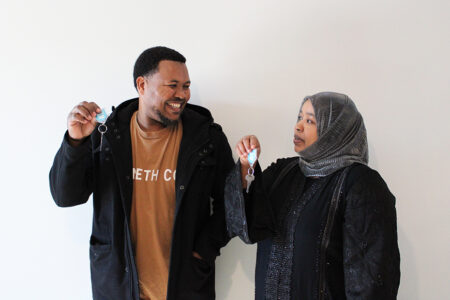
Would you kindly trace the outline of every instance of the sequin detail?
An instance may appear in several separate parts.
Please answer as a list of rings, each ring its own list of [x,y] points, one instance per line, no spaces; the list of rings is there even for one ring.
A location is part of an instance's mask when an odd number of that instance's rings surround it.
[[[293,262],[295,229],[301,212],[308,203],[321,188],[326,181],[324,178],[314,180],[309,188],[299,196],[292,195],[282,208],[281,216],[287,216],[284,218],[280,218],[279,228],[282,229],[274,236],[272,245],[265,282],[265,299],[270,300],[290,300],[292,270]]]

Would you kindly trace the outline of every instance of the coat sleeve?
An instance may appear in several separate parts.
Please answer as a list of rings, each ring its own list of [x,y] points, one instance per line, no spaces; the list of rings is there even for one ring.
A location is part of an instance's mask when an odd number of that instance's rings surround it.
[[[345,290],[347,299],[364,299],[369,300],[382,299],[387,300],[396,299],[400,277],[400,258],[397,240],[397,233],[395,199],[389,190],[386,184],[377,172],[370,169],[362,175],[349,187],[345,200],[343,231],[343,255]]]
[[[87,138],[82,144],[76,147],[71,146],[68,141],[68,134],[66,131],[62,144],[57,153],[50,171],[49,177],[51,194],[56,204],[61,207],[68,207],[86,203],[93,189],[92,178],[92,166],[91,143],[91,139]]]
[[[246,243],[250,244],[258,242],[272,236],[276,232],[277,216],[275,206],[280,204],[272,203],[269,195],[273,185],[280,172],[287,160],[282,158],[262,172],[258,162],[255,168],[255,180],[251,185],[249,193],[242,189],[241,174],[241,166],[239,160],[227,177],[225,191],[225,201],[227,226],[230,237],[238,236]]]
[[[211,196],[213,200],[213,211],[207,222],[204,226],[200,234],[196,239],[194,250],[199,253],[201,257],[209,263],[213,263],[217,256],[220,255],[220,248],[224,247],[230,240],[226,230],[224,206],[224,186],[226,176],[233,166],[234,164],[230,147],[226,137],[223,133],[221,129],[213,129],[214,133],[213,137],[215,148],[217,152],[216,156],[217,166],[215,172]]]

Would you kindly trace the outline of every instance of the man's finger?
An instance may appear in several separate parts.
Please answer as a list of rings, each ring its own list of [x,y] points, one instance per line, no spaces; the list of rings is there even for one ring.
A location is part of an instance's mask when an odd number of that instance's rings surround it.
[[[79,114],[88,120],[91,120],[92,118],[91,113],[86,107],[82,105],[77,105],[72,111],[73,114]]]
[[[97,116],[96,115],[96,114],[101,113],[101,108],[94,102],[91,102],[87,103],[87,106],[93,117]]]
[[[88,121],[85,117],[78,113],[72,113],[69,119],[69,122],[72,123],[72,122],[77,123],[85,124],[89,122]]]

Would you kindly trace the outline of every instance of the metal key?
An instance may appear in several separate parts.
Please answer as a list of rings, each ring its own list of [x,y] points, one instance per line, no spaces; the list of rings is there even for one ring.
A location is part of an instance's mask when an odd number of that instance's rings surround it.
[[[251,166],[248,170],[248,173],[245,178],[247,182],[247,187],[246,192],[249,193],[250,186],[252,182],[253,182],[255,178],[254,174],[254,170]]]
[[[250,166],[249,170],[248,168],[248,173],[245,178],[247,182],[247,187],[246,192],[249,193],[250,186],[251,184],[254,180],[255,179],[253,166],[257,159],[257,151],[258,150],[254,149],[247,155],[247,161],[249,162]]]
[[[100,147],[100,151],[102,150],[102,146],[103,138],[104,133],[106,133],[108,128],[107,127],[105,124],[107,119],[108,119],[108,116],[104,108],[102,108],[100,113],[96,115],[96,119],[98,123],[102,123],[98,126],[98,130],[101,135]]]
[[[98,126],[98,131],[100,132],[101,136],[100,147],[100,151],[102,150],[102,146],[103,138],[104,133],[106,133],[108,128],[107,127],[104,123]]]

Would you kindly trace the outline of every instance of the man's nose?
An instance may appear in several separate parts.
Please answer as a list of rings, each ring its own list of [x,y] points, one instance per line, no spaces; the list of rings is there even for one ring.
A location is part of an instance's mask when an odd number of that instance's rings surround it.
[[[185,100],[187,96],[185,95],[187,95],[187,91],[182,87],[178,88],[177,88],[175,93],[175,97],[181,99]]]

